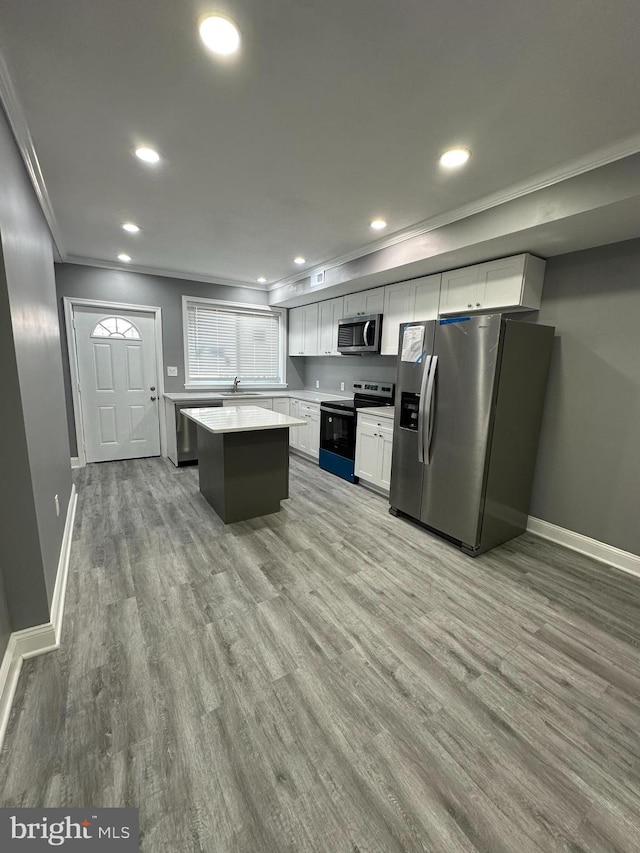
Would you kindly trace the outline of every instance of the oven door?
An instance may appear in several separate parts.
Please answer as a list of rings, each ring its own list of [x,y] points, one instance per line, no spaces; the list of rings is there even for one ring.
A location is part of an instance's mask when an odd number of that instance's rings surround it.
[[[320,415],[320,449],[337,455],[350,460],[355,460],[355,428],[356,422],[355,411],[345,411],[321,406]]]

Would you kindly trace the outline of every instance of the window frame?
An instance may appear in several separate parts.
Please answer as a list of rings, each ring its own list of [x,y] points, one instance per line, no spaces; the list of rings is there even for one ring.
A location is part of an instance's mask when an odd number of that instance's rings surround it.
[[[188,333],[188,305],[200,305],[231,309],[236,309],[236,313],[260,313],[276,315],[279,319],[279,329],[278,366],[280,377],[280,382],[260,382],[254,381],[243,386],[244,388],[277,389],[287,388],[286,373],[287,335],[287,309],[260,304],[238,302],[194,296],[182,295],[182,319],[184,374],[184,386],[186,390],[209,390],[228,389],[232,386],[230,382],[191,378],[189,374]]]

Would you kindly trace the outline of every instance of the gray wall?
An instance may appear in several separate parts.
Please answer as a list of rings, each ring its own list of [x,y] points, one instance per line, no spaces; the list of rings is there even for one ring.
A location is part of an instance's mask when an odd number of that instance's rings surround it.
[[[0,565],[0,660],[3,656],[7,646],[11,632],[11,624],[4,586],[2,568]]]
[[[182,307],[182,295],[266,305],[267,292],[253,289],[201,283],[192,281],[125,271],[117,271],[70,264],[57,264],[56,269],[56,280],[60,326],[64,331],[63,297],[81,297],[99,300],[134,304],[158,306],[162,308],[164,379],[166,392],[184,392],[184,369]],[[74,424],[70,386],[70,377],[66,334],[63,330],[63,356],[70,443],[72,455],[78,455]],[[303,388],[296,365],[288,360],[286,377],[291,388]],[[178,367],[178,377],[167,377],[165,368],[169,365]]]
[[[340,382],[345,382],[345,391],[351,392],[351,385],[356,380],[362,379],[379,380],[385,382],[395,382],[396,374],[396,356],[384,356],[362,355],[364,356],[318,357],[299,357],[292,359],[301,365],[302,371],[303,387],[310,389],[315,389],[317,380],[321,391],[340,394]]]
[[[3,475],[0,481],[0,564],[3,568],[5,590],[12,631],[48,621],[71,486],[71,481],[52,249],[50,236],[5,118],[0,114],[0,238],[2,251],[0,261],[0,359],[3,366],[3,419],[0,455]],[[54,502],[57,493],[62,513],[56,517]]]
[[[530,515],[640,555],[640,444],[638,437],[640,430],[640,239],[552,258],[547,262],[542,305],[537,322],[557,326],[557,338],[550,376]]]

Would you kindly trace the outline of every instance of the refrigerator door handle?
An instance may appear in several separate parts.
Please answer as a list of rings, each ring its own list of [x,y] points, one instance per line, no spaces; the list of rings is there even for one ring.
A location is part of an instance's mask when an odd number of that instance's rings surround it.
[[[437,368],[438,356],[432,356],[430,361],[426,392],[426,396],[428,408],[425,417],[427,424],[427,439],[424,448],[424,464],[429,465],[431,460],[431,443],[432,439],[435,409],[434,403],[436,370]]]
[[[420,392],[420,399],[418,411],[418,461],[425,464],[425,403],[427,398],[426,389],[431,367],[432,356],[425,356]]]

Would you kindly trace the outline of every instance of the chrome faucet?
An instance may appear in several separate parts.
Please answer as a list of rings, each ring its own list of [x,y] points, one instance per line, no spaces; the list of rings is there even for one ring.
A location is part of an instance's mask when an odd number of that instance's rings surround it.
[[[236,392],[238,391],[238,385],[240,384],[240,380],[238,376],[235,376],[233,382],[233,391]]]

